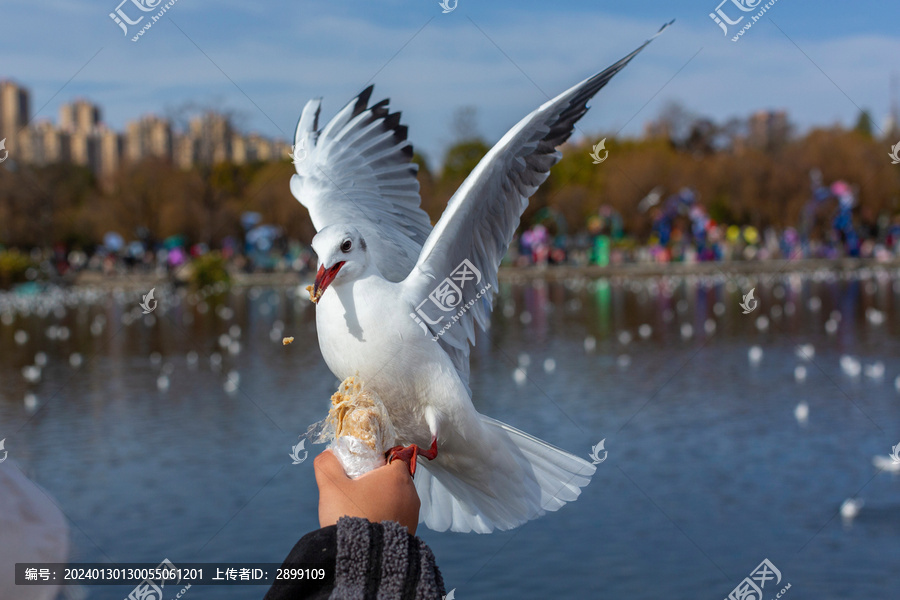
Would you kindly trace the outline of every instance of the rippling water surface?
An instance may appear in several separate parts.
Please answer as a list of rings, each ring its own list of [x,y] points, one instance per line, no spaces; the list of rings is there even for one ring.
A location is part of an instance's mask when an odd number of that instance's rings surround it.
[[[730,281],[724,277],[504,284],[490,330],[473,350],[471,385],[478,409],[584,457],[604,438],[608,457],[578,501],[512,532],[487,535],[439,533],[420,528],[457,598],[723,598],[766,557],[780,570],[790,598],[888,598],[900,587],[900,477],[876,469],[872,457],[887,456],[900,440],[900,280],[892,273],[869,271],[843,276],[786,274]],[[136,293],[83,292],[0,300],[0,431],[11,459],[54,497],[72,525],[73,562],[280,562],[299,537],[317,527],[317,493],[310,460],[294,466],[288,453],[309,424],[323,417],[337,382],[318,353],[313,308],[300,289],[236,289],[216,300],[157,288],[158,310],[144,317]],[[193,587],[188,598],[262,598],[264,588]],[[128,595],[128,587],[87,587],[87,598],[118,600]],[[856,519],[845,523],[838,512],[843,501],[854,496],[865,502]],[[741,295],[755,285],[759,306],[746,316],[739,307]],[[29,382],[23,368],[42,361],[47,358],[37,380]],[[799,402],[809,405],[805,425],[794,416]],[[282,346],[282,336],[294,336],[294,344]],[[777,593],[770,582],[764,597]]]

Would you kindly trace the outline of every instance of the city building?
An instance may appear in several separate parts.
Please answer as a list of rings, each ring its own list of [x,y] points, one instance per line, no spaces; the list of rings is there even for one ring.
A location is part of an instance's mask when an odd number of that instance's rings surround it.
[[[790,127],[786,111],[781,110],[776,111],[757,111],[748,119],[746,144],[751,147],[771,151],[783,146],[788,140],[790,133]]]
[[[61,106],[59,111],[60,117],[60,129],[69,133],[95,134],[101,120],[101,110],[98,106],[83,99],[79,99],[69,104],[65,104]]]
[[[250,162],[249,150],[246,138],[239,134],[233,134],[231,140],[231,159],[234,164],[242,165]]]
[[[149,157],[162,158],[171,160],[173,156],[173,135],[171,123],[166,119],[152,115],[142,117],[139,121],[129,122],[126,127],[125,144],[125,155],[128,161],[136,162]]]
[[[17,150],[17,134],[26,127],[29,121],[30,113],[30,95],[26,89],[9,80],[1,80],[0,85],[0,139],[6,139],[6,149],[14,154]]]
[[[202,115],[191,120],[190,124],[189,135],[195,142],[195,158],[197,162],[207,165],[230,161],[231,157],[231,143],[234,132],[229,118],[225,115],[213,112],[207,112]]]
[[[195,140],[191,136],[185,135],[177,135],[175,139],[173,161],[176,166],[183,170],[187,170],[193,167],[197,161],[197,152]]]
[[[236,130],[229,115],[207,111],[191,120],[186,131],[176,131],[170,120],[151,114],[127,123],[124,134],[115,131],[103,124],[101,107],[85,99],[78,99],[60,106],[58,126],[47,120],[41,120],[30,126],[30,95],[28,90],[9,80],[0,80],[0,140],[6,139],[5,146],[18,162],[40,166],[58,163],[70,163],[90,168],[96,175],[108,178],[126,163],[134,163],[150,158],[169,160],[182,169],[225,162],[244,164],[255,161],[277,160],[288,154],[289,146],[281,141],[275,141],[256,134],[246,136]]]
[[[81,166],[89,168],[94,173],[100,173],[100,147],[98,133],[101,120],[101,110],[99,106],[84,99],[78,99],[70,103],[62,105],[59,110],[60,123],[59,127],[60,135],[68,136],[68,150],[66,161]],[[56,162],[42,155],[41,165]]]
[[[112,175],[120,168],[124,152],[124,145],[123,136],[116,132],[107,128],[102,127],[99,133],[99,141],[100,171],[103,176],[108,176]]]

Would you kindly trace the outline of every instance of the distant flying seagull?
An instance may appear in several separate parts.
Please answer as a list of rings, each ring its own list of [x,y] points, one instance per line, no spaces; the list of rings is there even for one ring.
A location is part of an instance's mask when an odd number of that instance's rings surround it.
[[[531,196],[562,156],[557,148],[571,136],[575,124],[587,111],[586,103],[648,44],[650,39],[626,57],[542,105],[511,129],[484,157],[453,196],[434,229],[421,206],[413,152],[399,113],[389,113],[387,99],[368,107],[372,86],[344,107],[323,129],[318,128],[321,99],[310,100],[301,113],[294,142],[308,151],[291,180],[291,192],[306,207],[318,232],[312,243],[320,265],[310,294],[317,303],[317,338],[325,361],[339,381],[355,374],[384,401],[400,439],[388,458],[406,460],[415,474],[417,455],[431,460],[419,465],[414,482],[421,500],[420,518],[431,530],[485,533],[513,528],[576,499],[595,471],[592,464],[476,411],[469,386],[469,344],[475,344],[475,325],[487,330],[499,266]]]

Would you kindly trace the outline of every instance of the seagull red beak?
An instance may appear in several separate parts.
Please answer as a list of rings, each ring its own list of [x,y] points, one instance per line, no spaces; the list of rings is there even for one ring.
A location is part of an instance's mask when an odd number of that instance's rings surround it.
[[[312,289],[310,292],[312,302],[317,303],[326,289],[333,281],[341,268],[345,263],[345,261],[340,261],[330,268],[326,269],[321,265],[318,271]]]

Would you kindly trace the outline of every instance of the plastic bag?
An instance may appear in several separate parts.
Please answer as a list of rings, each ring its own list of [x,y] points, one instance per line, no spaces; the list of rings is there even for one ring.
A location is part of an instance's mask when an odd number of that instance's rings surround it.
[[[350,376],[342,382],[338,390],[331,398],[332,405],[327,418],[308,428],[307,437],[314,443],[330,442],[328,447],[338,458],[348,476],[354,479],[386,463],[385,452],[396,445],[397,435],[384,405],[373,391],[365,388],[357,376]]]

